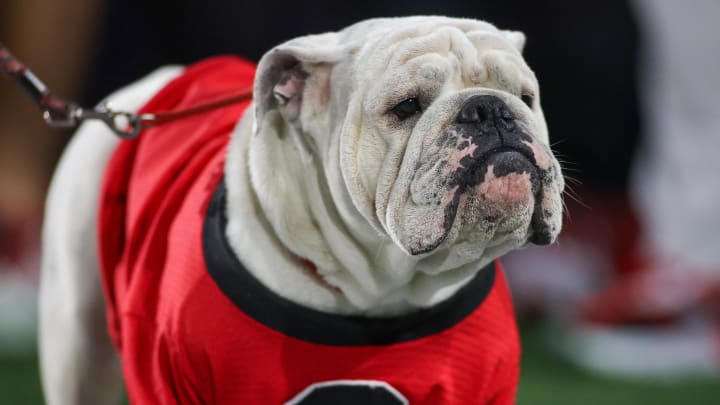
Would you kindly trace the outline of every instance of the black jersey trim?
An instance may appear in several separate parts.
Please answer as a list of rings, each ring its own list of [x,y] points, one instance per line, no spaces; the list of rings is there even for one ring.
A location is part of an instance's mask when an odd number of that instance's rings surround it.
[[[493,287],[496,273],[494,261],[487,265],[464,287],[450,298],[431,308],[423,309],[408,315],[393,317],[373,317],[337,315],[314,310],[292,302],[272,292],[247,271],[230,248],[225,232],[227,222],[225,213],[226,189],[224,179],[215,190],[204,220],[203,229],[203,249],[205,262],[208,272],[222,292],[241,310],[252,318],[268,327],[291,337],[317,344],[338,346],[385,345],[411,341],[441,332],[459,323],[481,305]]]

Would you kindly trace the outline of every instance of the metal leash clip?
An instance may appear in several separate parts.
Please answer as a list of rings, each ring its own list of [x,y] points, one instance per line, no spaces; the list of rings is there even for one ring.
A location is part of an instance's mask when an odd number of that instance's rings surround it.
[[[106,124],[115,134],[124,139],[131,139],[137,136],[154,118],[152,114],[139,115],[134,113],[114,111],[108,103],[102,104],[94,109],[84,109],[75,103],[66,101],[54,96],[45,85],[33,72],[20,62],[0,43],[0,73],[15,83],[27,94],[31,97],[43,112],[43,118],[48,125],[58,128],[74,128],[84,121],[89,120],[99,120]]]
[[[73,103],[68,103],[67,112],[63,117],[59,118],[55,116],[48,110],[43,111],[43,118],[48,125],[58,128],[75,128],[82,122],[88,120],[97,120],[101,121],[117,135],[124,139],[131,139],[136,137],[146,127],[143,122],[154,119],[153,114],[146,114],[142,115],[126,112],[116,111],[112,109],[110,103],[104,103],[91,110],[85,109]]]

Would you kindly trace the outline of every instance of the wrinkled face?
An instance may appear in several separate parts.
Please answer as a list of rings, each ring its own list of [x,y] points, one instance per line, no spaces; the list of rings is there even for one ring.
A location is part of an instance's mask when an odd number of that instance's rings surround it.
[[[548,147],[547,127],[540,107],[538,82],[520,54],[525,37],[520,33],[500,30],[490,24],[475,20],[425,16],[366,20],[338,32],[296,38],[269,51],[260,62],[255,85],[255,132],[249,165],[265,168],[253,179],[260,201],[284,245],[301,257],[309,257],[322,269],[348,268],[364,293],[390,294],[420,273],[431,277],[444,272],[447,285],[470,274],[478,266],[528,242],[546,244],[554,241],[561,229],[563,179],[559,165]],[[292,182],[266,175],[277,171],[294,175]]]
[[[559,165],[549,149],[546,125],[539,103],[538,83],[521,56],[519,44],[507,32],[465,24],[443,24],[425,29],[416,27],[389,33],[363,47],[350,66],[340,67],[354,73],[353,88],[341,140],[341,169],[354,203],[363,216],[381,232],[385,233],[407,254],[417,256],[452,251],[468,262],[490,254],[497,256],[526,243],[547,244],[553,242],[560,231],[562,213],[561,194],[564,184]],[[346,89],[334,97],[348,97]]]

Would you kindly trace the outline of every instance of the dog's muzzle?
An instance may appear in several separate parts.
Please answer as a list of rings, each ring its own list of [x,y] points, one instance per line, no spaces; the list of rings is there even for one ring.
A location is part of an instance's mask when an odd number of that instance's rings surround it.
[[[413,207],[400,241],[411,255],[430,253],[444,243],[450,243],[459,237],[465,238],[483,233],[505,235],[529,224],[529,241],[538,244],[546,244],[552,241],[552,234],[543,215],[544,188],[548,174],[539,162],[547,160],[534,146],[538,141],[532,136],[506,103],[500,97],[484,94],[471,96],[463,102],[441,134],[429,143],[418,163],[410,188]],[[425,217],[425,223],[414,218]]]
[[[457,131],[477,147],[473,154],[465,157],[460,161],[461,167],[454,173],[452,185],[459,185],[461,191],[479,184],[483,179],[488,166],[492,166],[495,177],[501,177],[511,173],[530,173],[534,195],[539,191],[540,185],[534,153],[524,142],[532,142],[532,138],[518,126],[514,115],[503,101],[497,97],[489,95],[480,95],[469,98],[461,108],[455,120]],[[465,145],[461,144],[459,148]]]
[[[533,151],[526,145],[533,140],[517,123],[514,115],[503,101],[497,97],[489,95],[472,96],[464,103],[455,119],[454,129],[466,140],[459,145],[458,149],[473,147],[473,152],[463,157],[454,173],[452,173],[448,186],[455,189],[456,197],[460,196],[479,186],[486,179],[489,169],[495,178],[501,178],[513,173],[521,174],[528,173],[530,177],[532,195],[538,198],[542,186]],[[444,228],[449,232],[455,220],[458,210],[458,198],[454,198],[452,203],[446,207]]]

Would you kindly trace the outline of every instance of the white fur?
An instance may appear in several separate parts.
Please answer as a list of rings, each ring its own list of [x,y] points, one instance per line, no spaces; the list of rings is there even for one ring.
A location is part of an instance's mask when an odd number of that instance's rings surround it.
[[[100,282],[95,219],[97,215],[100,183],[106,162],[119,140],[103,123],[89,122],[83,124],[67,148],[58,166],[48,194],[43,233],[43,251],[39,311],[39,336],[42,379],[46,402],[51,405],[76,404],[109,404],[118,402],[121,386],[119,361],[107,334],[103,297]],[[181,68],[169,67],[157,71],[140,81],[111,95],[108,99],[115,108],[130,111],[136,110],[148,101],[151,96],[181,72]]]
[[[426,110],[429,129],[432,119],[447,120],[467,94],[497,93],[536,137],[534,153],[547,153],[544,161],[557,163],[547,149],[547,132],[541,109],[524,107],[519,98],[521,91],[538,92],[536,80],[519,55],[525,40],[521,33],[502,31],[485,22],[439,17],[408,18],[368,20],[339,32],[298,38],[269,51],[259,64],[255,87],[255,105],[243,116],[233,134],[226,161],[228,241],[249,272],[274,292],[303,305],[327,312],[378,316],[403,313],[434,305],[455,293],[485,264],[526,241],[528,216],[518,217],[514,228],[455,241],[429,254],[410,256],[403,244],[403,231],[396,224],[409,213],[401,201],[409,186],[413,157],[421,154],[425,141],[411,127],[391,128],[384,119],[391,99],[404,96],[405,86],[431,88],[439,102]],[[101,124],[87,124],[81,128],[61,161],[50,192],[44,238],[44,257],[41,298],[41,356],[45,391],[50,404],[110,403],[117,391],[117,362],[106,335],[97,266],[95,219],[102,168],[117,141]],[[117,107],[133,111],[180,71],[176,68],[160,71],[111,97]],[[304,75],[294,75],[291,88],[277,87],[287,61],[298,61]],[[302,97],[290,100],[292,111],[275,92],[302,89]],[[311,259],[323,281],[309,271],[301,259]],[[559,199],[561,177],[556,183],[548,205]],[[418,230],[425,226],[422,214],[409,219]]]

